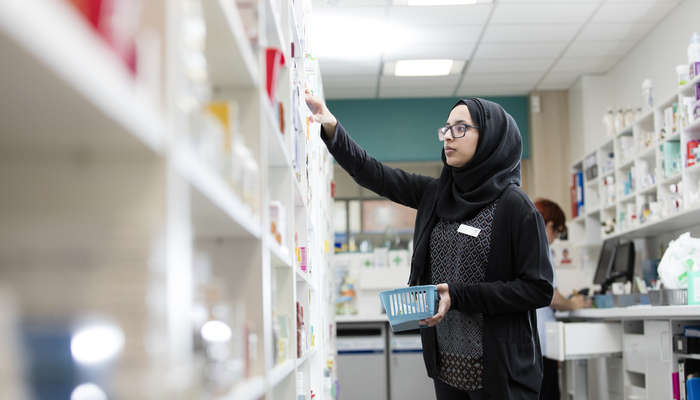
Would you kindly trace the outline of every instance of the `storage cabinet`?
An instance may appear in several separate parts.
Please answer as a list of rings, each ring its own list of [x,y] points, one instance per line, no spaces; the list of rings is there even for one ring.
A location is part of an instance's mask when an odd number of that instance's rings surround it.
[[[698,199],[700,175],[700,168],[693,158],[688,157],[695,143],[700,137],[700,118],[688,123],[688,118],[680,116],[684,97],[695,96],[696,85],[700,84],[700,78],[696,78],[667,99],[658,102],[654,108],[617,133],[590,153],[573,163],[571,168],[574,180],[572,189],[580,191],[581,203],[573,206],[574,218],[569,222],[570,238],[577,246],[584,247],[600,244],[603,240],[614,237],[635,238],[654,236],[664,232],[691,227],[700,215],[700,203]]]
[[[69,0],[5,1],[0,4],[0,54],[2,58],[0,124],[0,309],[0,349],[15,349],[0,364],[0,398],[31,399],[44,392],[61,399],[85,389],[115,399],[290,399],[301,393],[323,399],[334,398],[334,315],[330,266],[332,161],[320,139],[317,125],[309,122],[303,94],[305,84],[323,96],[319,69],[306,45],[306,24],[311,15],[310,1],[120,0],[120,13],[134,5],[141,10],[136,37],[135,61],[114,50],[113,37],[101,35]]]
[[[605,356],[620,355],[622,351],[622,329],[619,322],[571,322],[567,323],[558,321],[546,323],[547,358],[562,361]],[[597,338],[591,341],[590,338]]]

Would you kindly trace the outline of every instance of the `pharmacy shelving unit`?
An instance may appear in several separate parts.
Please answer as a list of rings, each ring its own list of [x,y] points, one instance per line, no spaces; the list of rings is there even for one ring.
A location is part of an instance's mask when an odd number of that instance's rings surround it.
[[[39,389],[61,398],[88,393],[88,398],[141,399],[291,399],[302,393],[320,399],[332,399],[334,328],[330,265],[332,163],[303,102],[304,84],[323,95],[319,71],[306,45],[306,25],[311,16],[310,1],[273,0],[229,1],[224,0],[142,1],[137,71],[135,75],[68,0],[8,1],[0,3],[0,100],[0,284],[0,398],[33,399]],[[202,125],[204,109],[213,102],[231,106],[231,125],[236,125],[237,145],[245,144],[246,167],[237,156],[212,145],[226,140],[204,142],[227,127]],[[267,48],[285,56],[273,98],[268,94]],[[187,46],[193,32],[205,33],[199,59]],[[281,205],[286,212],[271,215],[270,203]],[[296,303],[305,309],[297,326]],[[204,74],[193,76],[194,67],[204,67]],[[272,232],[272,221],[284,231]]]
[[[667,112],[675,103],[681,106],[683,97],[694,97],[700,78],[696,78],[668,98],[656,104],[653,108],[572,165],[572,174],[583,173],[583,190],[584,208],[580,214],[569,222],[570,239],[581,252],[584,268],[593,271],[602,240],[613,238],[636,239],[652,237],[695,226],[700,218],[700,203],[697,198],[700,185],[700,165],[689,165],[686,149],[688,142],[700,139],[700,119],[687,123]],[[682,326],[691,323],[686,321],[660,321],[658,316],[647,320],[624,321],[622,340],[624,362],[621,368],[613,368],[610,373],[624,383],[622,397],[643,399],[663,398],[672,394],[672,379],[667,379],[676,369],[677,356],[671,357],[672,349],[669,338],[682,331]],[[678,317],[688,318],[688,311],[685,306]],[[625,308],[616,308],[610,312],[626,313]],[[673,317],[672,311],[660,310],[664,315]],[[610,316],[595,316],[608,320]],[[638,309],[642,314],[649,313],[643,309]]]
[[[683,125],[677,117],[667,115],[666,111],[676,104],[680,107],[683,97],[695,96],[695,86],[700,84],[700,79],[696,78],[668,98],[658,103],[630,125],[620,130],[593,151],[572,164],[572,174],[583,172],[584,209],[569,224],[572,239],[577,246],[598,245],[605,239],[616,237],[631,239],[649,237],[695,225],[700,213],[698,195],[700,176],[700,165],[689,165],[686,149],[689,141],[700,139],[700,118]],[[669,127],[675,124],[676,128]]]

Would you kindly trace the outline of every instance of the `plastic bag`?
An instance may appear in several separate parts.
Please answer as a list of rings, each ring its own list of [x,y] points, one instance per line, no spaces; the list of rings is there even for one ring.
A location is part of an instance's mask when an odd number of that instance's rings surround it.
[[[688,282],[687,280],[689,271],[700,268],[700,239],[690,237],[690,233],[686,232],[678,237],[677,239],[670,242],[658,266],[658,274],[665,288],[672,289],[678,289],[687,288]]]

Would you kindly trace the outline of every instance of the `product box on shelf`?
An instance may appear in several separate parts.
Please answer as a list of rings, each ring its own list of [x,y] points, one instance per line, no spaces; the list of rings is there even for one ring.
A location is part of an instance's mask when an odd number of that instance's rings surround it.
[[[700,62],[692,62],[688,64],[689,70],[689,76],[691,80],[695,78],[696,76],[700,75]]]

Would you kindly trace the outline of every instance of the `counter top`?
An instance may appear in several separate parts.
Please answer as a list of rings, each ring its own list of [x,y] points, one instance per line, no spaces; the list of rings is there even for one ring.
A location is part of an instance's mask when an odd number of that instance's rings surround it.
[[[590,319],[618,319],[671,318],[696,318],[700,319],[700,306],[678,305],[680,306],[660,306],[638,305],[638,306],[592,309],[583,309],[574,311],[562,312],[556,312],[554,316],[558,319],[573,319],[577,318]]]

